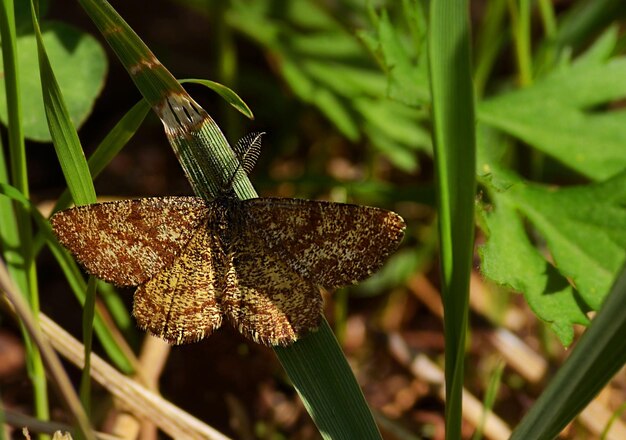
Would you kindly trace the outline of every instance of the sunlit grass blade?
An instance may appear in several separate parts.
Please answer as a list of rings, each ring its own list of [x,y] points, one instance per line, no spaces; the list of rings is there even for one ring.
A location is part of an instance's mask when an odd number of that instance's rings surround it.
[[[231,89],[219,83],[213,81],[202,79],[183,79],[179,81],[182,84],[189,83],[202,85],[212,90],[220,95],[231,106],[250,119],[254,119],[254,116],[251,110],[245,102]]]
[[[94,310],[92,314],[83,313],[83,340],[85,356],[85,361],[83,371],[90,372],[91,364],[91,358],[90,354],[92,350],[94,314],[95,312],[96,286],[96,278],[90,277],[88,282],[86,294],[86,300],[83,306],[85,310]],[[84,374],[81,376],[80,391],[80,399],[87,417],[91,415],[91,374]]]
[[[28,196],[28,180],[26,168],[25,142],[23,129],[18,68],[15,15],[13,0],[3,0],[0,4],[0,31],[3,60],[3,73],[6,91],[8,126],[8,141],[11,154],[11,169],[14,185]]]
[[[46,339],[42,335],[28,304],[22,298],[23,294],[19,293],[9,275],[4,262],[0,259],[0,291],[2,291],[14,308],[17,316],[27,329],[30,335],[37,345],[45,362],[48,372],[53,379],[51,382],[57,389],[70,414],[74,417],[80,431],[85,439],[96,440],[88,420],[73,389],[72,385],[64,370],[60,361]]]
[[[46,53],[32,0],[31,1],[31,9],[37,44],[44,105],[49,128],[58,159],[70,192],[75,204],[79,205],[96,203],[96,195],[85,157],[75,128],[72,123],[58,84]]]
[[[429,56],[433,109],[435,167],[438,191],[440,250],[444,314],[446,401],[446,439],[456,439],[461,437],[463,369],[468,315],[469,279],[471,271],[473,251],[475,181],[475,150],[473,89],[470,70],[470,38],[467,0],[441,0],[430,3],[430,27]]]
[[[289,375],[305,406],[325,439],[380,439],[380,434],[360,388],[326,320],[322,320],[320,327],[316,332],[308,335],[287,348],[276,347],[275,351],[281,363]]]
[[[88,160],[88,165],[91,176],[94,180],[135,134],[144,120],[150,108],[148,103],[142,99],[126,113],[101,142]],[[132,338],[134,329],[128,310],[112,287],[102,283],[98,283],[98,290],[112,318],[126,336]],[[119,369],[128,373],[133,371],[128,354],[131,350],[124,349],[116,344],[101,318],[97,313],[95,327],[96,332],[107,353]],[[81,277],[80,273],[70,256],[64,259],[65,255],[57,256],[57,261],[64,261],[66,276]],[[56,202],[52,212],[68,207],[71,203],[71,195],[69,190],[65,190]],[[44,242],[40,233],[36,241],[38,252]],[[74,289],[75,294],[79,291]]]
[[[4,156],[1,160],[0,182],[13,183],[27,198],[29,194],[24,133],[22,119],[16,38],[16,27],[13,0],[1,0],[0,5],[0,38],[2,46],[4,83],[8,118],[8,148],[11,173],[11,179],[8,179]],[[37,275],[32,248],[32,231],[28,216],[20,206],[10,206],[10,202],[3,202],[2,210],[7,210],[2,214],[0,230],[4,253],[7,260],[8,268],[21,292],[25,294],[32,311],[37,319],[39,304]],[[41,357],[36,347],[31,343],[29,335],[23,330],[24,338],[27,354],[27,368],[33,385],[35,412],[40,419],[47,421],[49,414],[46,377]]]
[[[88,166],[91,178],[95,179],[128,142],[132,138],[143,122],[150,108],[148,104],[145,100],[141,100],[131,108],[113,128],[102,141],[87,161]],[[71,195],[67,189],[58,199],[52,211],[53,212],[66,208],[71,204]]]
[[[96,202],[96,194],[79,138],[71,119],[44,47],[35,7],[33,0],[31,0],[31,14],[36,38],[44,106],[49,129],[56,153],[69,189],[75,204],[87,204]],[[88,298],[83,305],[83,323],[89,323],[83,326],[83,334],[85,349],[90,350],[95,310],[95,289],[87,291]],[[86,361],[81,382],[81,397],[86,396],[90,379],[89,362]],[[86,360],[90,355],[90,351],[85,351]]]
[[[237,167],[237,159],[217,124],[210,117],[182,88],[130,28],[104,0],[78,0],[98,27],[126,68],[145,99],[149,101],[164,124],[166,134],[196,194],[207,199],[213,198],[223,187]],[[344,356],[325,322],[321,330],[286,348],[276,350],[285,369],[313,417],[323,429],[322,435],[327,438],[356,438],[349,433],[360,433],[367,438],[379,438],[380,434]],[[235,193],[242,199],[258,197],[245,173],[240,169],[234,184]],[[333,370],[318,371],[309,367],[314,359],[324,360],[324,369],[333,366]],[[342,420],[338,419],[336,410],[341,409]]]
[[[31,15],[36,39],[44,107],[49,130],[62,171],[75,204],[82,205],[96,202],[96,194],[85,156],[75,128],[72,122],[44,46],[34,2],[31,0]],[[90,378],[89,361],[95,311],[95,288],[87,289],[86,299],[83,305],[83,335],[85,350],[85,367],[82,372],[83,377],[81,381],[81,396],[84,400],[88,399]],[[89,283],[95,286],[95,282]]]
[[[120,60],[143,96],[150,104],[164,125],[167,137],[196,194],[207,199],[214,197],[236,168],[237,160],[225,137],[213,119],[188,94],[180,84],[164,66],[160,63],[151,51],[109,4],[103,0],[79,0],[81,5],[89,15]],[[247,193],[256,195],[244,172],[240,171],[234,186],[237,193],[242,199]]]
[[[623,315],[626,308],[626,268],[625,266],[602,307],[567,359],[525,417],[513,432],[511,439],[515,440],[528,439],[553,439],[601,390],[608,382],[626,363],[626,320]]]

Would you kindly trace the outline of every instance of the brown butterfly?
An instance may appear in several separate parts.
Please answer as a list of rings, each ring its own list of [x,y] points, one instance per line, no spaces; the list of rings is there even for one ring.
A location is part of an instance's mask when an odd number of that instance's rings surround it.
[[[361,281],[380,268],[390,254],[396,250],[404,235],[405,223],[399,215],[383,209],[347,204],[286,198],[260,198],[239,200],[231,190],[211,202],[198,197],[157,197],[86,205],[58,212],[50,220],[58,239],[90,274],[120,286],[138,286],[134,296],[133,313],[140,327],[174,344],[193,342],[204,338],[220,327],[225,316],[246,337],[266,345],[288,345],[318,326],[323,304],[318,286],[333,288]]]

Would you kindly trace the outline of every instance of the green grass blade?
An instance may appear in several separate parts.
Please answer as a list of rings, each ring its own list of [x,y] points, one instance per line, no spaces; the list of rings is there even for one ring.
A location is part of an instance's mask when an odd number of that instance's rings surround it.
[[[253,120],[254,116],[251,110],[243,100],[231,89],[219,83],[213,81],[202,79],[183,79],[178,81],[182,84],[189,83],[202,85],[212,90],[217,93],[229,104],[241,113],[248,118]]]
[[[205,198],[211,198],[217,194],[236,168],[237,161],[233,152],[218,126],[202,108],[198,106],[173,78],[128,26],[104,0],[80,0],[81,4],[92,18],[129,72],[145,99],[149,101],[164,124],[168,139],[196,193]],[[275,349],[286,371],[314,419],[319,423],[325,438],[381,438],[372,416],[346,360],[325,322],[320,330],[287,348]],[[257,197],[256,193],[245,173],[241,170],[234,184],[235,191],[241,199]],[[309,368],[314,359],[324,359],[323,368],[334,368],[325,371]],[[338,420],[337,413],[341,407],[340,415],[344,419]],[[364,437],[355,436],[351,433],[363,433]]]
[[[456,439],[461,437],[463,369],[468,313],[469,282],[473,251],[475,179],[475,147],[473,90],[470,71],[470,38],[467,2],[462,0],[441,0],[430,3],[430,38],[429,45],[431,81],[433,108],[435,167],[438,190],[439,224],[443,302],[444,306],[445,367],[446,389],[446,439]]]
[[[46,361],[46,366],[49,373],[53,379],[51,383],[57,387],[59,393],[69,412],[74,418],[80,431],[86,440],[95,440],[95,436],[87,418],[74,391],[71,383],[63,368],[63,366],[45,337],[42,334],[29,306],[23,298],[23,294],[16,288],[9,275],[4,263],[0,258],[0,289],[14,307],[16,314],[27,329],[32,338],[35,342],[43,357]]]
[[[98,146],[88,160],[88,166],[91,177],[95,179],[110,162],[115,157],[134,135],[144,120],[150,108],[148,103],[142,99],[129,110],[107,135]],[[65,190],[57,201],[52,211],[53,212],[66,208],[71,204],[71,196],[68,190]]]
[[[568,358],[528,413],[514,431],[511,440],[531,439],[553,439],[601,390],[609,381],[626,363],[626,320],[623,313],[626,308],[626,268],[625,266],[601,309],[574,348]]]
[[[237,160],[225,137],[213,119],[191,98],[180,84],[160,62],[129,26],[105,0],[79,0],[81,5],[92,19],[129,73],[141,93],[154,109],[164,125],[168,139],[178,158],[196,194],[210,200],[216,195],[235,169]],[[244,192],[255,193],[247,178],[236,180],[235,189],[242,198]],[[245,177],[242,170],[238,176]]]
[[[75,204],[82,205],[96,202],[96,196],[88,166],[75,128],[72,123],[66,106],[44,47],[38,21],[35,15],[34,4],[31,0],[31,9],[38,50],[40,70],[44,104],[50,132],[60,165],[69,189]]]
[[[184,89],[165,67],[160,63],[152,52],[141,40],[131,28],[106,0],[78,0],[83,8],[91,18],[128,72],[142,94],[152,107],[155,108],[163,105],[163,91],[185,94]]]
[[[90,277],[88,283],[85,303],[83,305],[84,310],[83,315],[83,339],[84,357],[85,361],[82,372],[80,384],[80,399],[85,412],[89,418],[91,411],[91,357],[93,334],[93,327],[95,311],[96,285],[96,278]]]
[[[150,108],[149,104],[143,99],[127,112],[101,142],[88,160],[88,165],[91,176],[95,179],[134,135],[144,120]],[[104,283],[98,283],[98,290],[113,320],[122,331],[126,338],[132,342],[135,338],[134,325],[126,307],[113,287]],[[98,312],[96,316],[95,331],[107,354],[118,368],[125,373],[132,373],[134,369],[129,359],[130,349],[119,347]],[[84,302],[84,285],[81,274],[73,260],[63,250],[59,250],[54,254],[72,286],[75,294],[80,301]],[[68,207],[71,203],[71,195],[69,190],[65,190],[56,202],[52,212]],[[37,253],[41,245],[47,241],[41,239],[41,232],[36,241],[39,245]],[[80,289],[76,283],[76,279],[80,280]]]
[[[380,439],[380,434],[357,382],[326,320],[322,320],[320,327],[316,332],[308,335],[287,348],[276,347],[274,350],[301,397],[305,406],[325,439]]]
[[[16,29],[13,0],[2,0],[0,7],[0,30],[4,69],[3,73],[6,84],[6,92],[8,119],[8,140],[12,158],[11,162],[14,186],[21,190],[28,198],[28,180],[26,168],[25,142],[22,122],[19,76],[18,71],[16,37]]]
[[[58,159],[75,204],[87,204],[96,202],[96,195],[83,151],[76,131],[74,127],[44,47],[35,7],[33,0],[31,0],[31,15],[36,39],[45,112],[48,125]],[[84,316],[84,323],[87,319],[90,323],[88,332],[84,332],[85,343],[90,339],[94,320],[93,310],[85,308],[83,312]],[[83,374],[89,377],[88,360]],[[95,297],[95,290],[87,293]],[[87,302],[95,302],[95,298],[90,298]]]
[[[8,116],[8,135],[11,170],[12,177],[11,181],[27,198],[29,193],[24,135],[23,131],[16,40],[16,26],[14,18],[14,5],[12,0],[1,0],[0,5],[0,38],[2,43],[3,69]],[[7,257],[8,269],[18,284],[20,291],[26,295],[32,311],[37,319],[39,308],[38,286],[37,275],[32,249],[32,232],[28,216],[20,206],[10,207],[9,202],[3,208],[8,210],[3,216],[2,237],[6,246],[4,253]],[[49,420],[47,385],[43,362],[37,348],[31,343],[29,335],[24,331],[24,337],[27,354],[27,368],[33,385],[35,409],[36,416],[43,420]],[[9,182],[3,160],[0,182]]]

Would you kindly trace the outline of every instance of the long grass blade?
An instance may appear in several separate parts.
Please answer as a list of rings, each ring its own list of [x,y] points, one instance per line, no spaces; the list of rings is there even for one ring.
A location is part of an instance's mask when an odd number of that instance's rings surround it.
[[[184,90],[169,72],[158,61],[154,55],[105,0],[78,0],[98,27],[128,71],[131,77],[144,97],[152,106],[164,125],[167,136],[194,190],[199,196],[210,199],[220,192],[238,167],[237,158],[216,123]],[[287,348],[275,349],[285,369],[302,398],[325,438],[380,438],[372,416],[346,360],[325,322],[319,331],[311,334]],[[233,184],[236,194],[243,199],[257,197],[256,192],[241,167]],[[322,370],[309,367],[315,358],[320,360]]]
[[[9,301],[15,309],[15,311],[20,320],[25,326],[38,347],[46,364],[48,371],[53,379],[52,384],[57,388],[58,392],[70,413],[74,418],[84,438],[91,440],[96,440],[88,420],[73,389],[72,385],[54,351],[39,330],[38,325],[29,307],[23,299],[22,295],[13,283],[8,273],[6,266],[2,260],[0,260],[0,291],[3,291]]]
[[[11,182],[28,198],[29,192],[25,146],[22,118],[16,37],[16,29],[13,0],[1,0],[0,5],[0,38],[2,47],[5,88],[8,116],[8,136],[11,179],[8,179],[3,157],[0,173],[0,182]],[[26,295],[32,311],[37,317],[39,308],[38,286],[37,275],[32,248],[32,231],[28,216],[20,206],[11,206],[11,201],[3,201],[2,210],[6,210],[2,215],[2,225],[0,230],[4,244],[4,254],[7,258],[8,268],[22,292]],[[23,330],[27,356],[27,368],[33,385],[35,409],[36,416],[46,421],[49,417],[47,386],[43,362],[37,349],[31,342],[28,334]]]
[[[46,115],[50,132],[60,165],[69,189],[75,204],[79,205],[88,204],[97,202],[92,180],[77,132],[72,122],[44,46],[42,37],[35,11],[33,1],[31,0],[31,10],[38,51],[43,97]]]
[[[463,0],[441,0],[430,3],[430,24],[429,58],[433,107],[435,165],[437,173],[440,249],[444,314],[446,401],[446,439],[457,439],[461,437],[463,369],[468,313],[469,283],[473,251],[474,206],[475,188],[475,150],[473,89],[470,70],[470,40],[468,10],[468,2]]]
[[[86,299],[83,305],[84,310],[83,315],[83,343],[85,364],[82,371],[89,373],[82,375],[79,389],[80,399],[85,412],[89,418],[91,414],[91,377],[90,373],[91,365],[91,356],[93,336],[93,331],[96,297],[96,278],[90,277],[88,282],[86,294]]]
[[[364,397],[354,376],[328,323],[323,319],[318,330],[314,333],[306,336],[288,348],[277,347],[274,349],[281,363],[289,375],[304,404],[323,437],[327,439],[377,439],[381,437]]]
[[[626,308],[626,266],[625,266],[602,307],[574,348],[571,354],[528,413],[514,431],[511,440],[531,439],[553,439],[601,390],[608,382],[626,363],[626,320],[623,313]]]
[[[207,199],[215,197],[222,189],[223,185],[237,168],[237,160],[225,137],[213,119],[189,95],[175,78],[161,63],[130,27],[105,0],[79,0],[81,5],[99,29],[130,75],[140,92],[149,103],[163,123],[168,140],[196,194]],[[241,169],[234,186],[236,193],[243,199],[247,193],[252,197],[257,195]]]
[[[148,103],[143,99],[136,104],[126,113],[101,142],[93,153],[89,158],[87,162],[91,177],[95,179],[110,162],[115,157],[134,135],[144,120],[150,108]],[[58,199],[52,211],[53,212],[66,208],[71,204],[71,195],[69,190],[65,190]]]

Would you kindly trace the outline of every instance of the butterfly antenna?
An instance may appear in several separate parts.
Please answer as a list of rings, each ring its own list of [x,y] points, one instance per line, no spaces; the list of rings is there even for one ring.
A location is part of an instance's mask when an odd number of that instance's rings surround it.
[[[227,183],[226,188],[230,188],[231,187],[240,168],[242,168],[247,175],[251,172],[260,154],[261,148],[261,138],[266,132],[256,132],[248,134],[240,139],[235,145],[234,150],[238,160],[237,166]]]
[[[260,154],[261,148],[261,138],[266,132],[259,132],[257,133],[251,133],[245,136],[238,141],[235,147],[235,152],[246,174],[249,174],[252,170]]]

